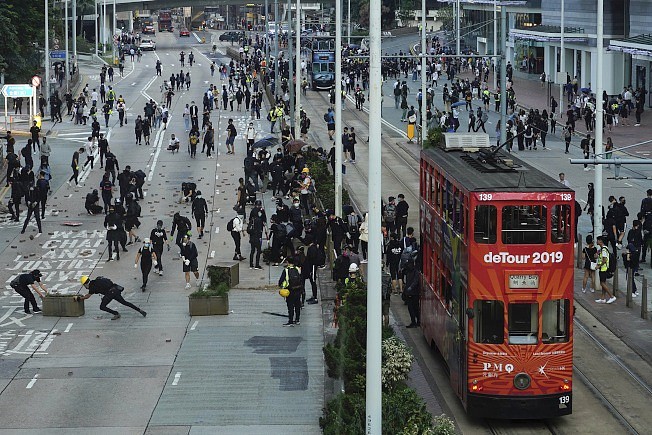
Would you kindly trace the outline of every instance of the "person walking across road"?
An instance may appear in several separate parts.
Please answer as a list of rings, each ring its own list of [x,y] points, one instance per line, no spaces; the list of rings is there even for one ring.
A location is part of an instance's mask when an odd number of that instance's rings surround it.
[[[122,295],[123,287],[104,277],[98,277],[92,280],[87,275],[83,275],[80,279],[81,284],[89,291],[86,295],[78,295],[74,297],[77,301],[89,299],[92,295],[97,294],[102,295],[102,301],[100,305],[100,310],[113,314],[112,320],[117,320],[122,316],[116,311],[108,308],[108,304],[114,300],[140,313],[144,317],[148,316],[146,312],[133,304],[125,300]]]
[[[194,243],[190,239],[190,234],[185,234],[182,239],[181,256],[183,271],[185,273],[186,289],[191,288],[190,279],[190,274],[192,271],[197,281],[197,285],[199,285],[198,258],[198,252]]]
[[[72,181],[74,180],[76,185],[79,185],[78,179],[79,173],[79,160],[80,154],[84,152],[84,148],[82,147],[73,153],[72,161],[71,162],[71,166],[73,173],[72,175],[67,182],[67,183],[70,187]]]
[[[597,267],[599,271],[599,277],[602,294],[601,298],[597,299],[596,302],[604,304],[605,303],[610,304],[616,301],[614,294],[610,291],[606,282],[607,281],[609,272],[610,254],[609,250],[605,244],[605,239],[602,235],[597,237],[598,253]],[[605,295],[609,295],[608,299]]]
[[[138,251],[135,260],[134,268],[138,268],[139,262],[142,274],[142,282],[141,290],[144,292],[146,289],[149,274],[153,266],[157,266],[157,256],[154,251],[153,246],[149,238],[145,238],[142,247]]]
[[[202,239],[204,234],[204,229],[206,220],[206,216],[208,213],[208,208],[206,200],[202,197],[202,193],[198,190],[192,203],[191,208],[191,216],[195,217],[197,227],[198,235],[198,239]]]
[[[34,215],[37,225],[38,229],[38,233],[42,233],[41,219],[40,215],[39,206],[41,202],[41,198],[38,190],[33,186],[28,189],[26,196],[25,197],[27,208],[27,215],[20,234],[24,234],[29,223],[31,219],[32,215]]]
[[[420,326],[420,312],[419,308],[420,286],[420,280],[418,271],[415,268],[414,262],[410,260],[407,263],[403,271],[403,280],[405,283],[405,296],[411,321],[407,328],[414,328]]]
[[[163,275],[163,267],[162,262],[163,248],[164,244],[167,245],[167,249],[169,252],[170,248],[169,242],[167,237],[167,233],[163,226],[163,220],[158,220],[155,228],[151,231],[150,235],[150,239],[152,243],[153,252],[156,254],[157,262],[155,266],[160,277]]]
[[[25,314],[31,314],[30,305],[32,306],[32,310],[35,314],[42,311],[38,306],[35,298],[29,287],[31,286],[34,291],[43,299],[47,291],[46,287],[41,281],[42,274],[37,268],[28,273],[19,274],[14,280],[11,281],[10,286],[19,294],[24,298],[24,310]],[[45,293],[40,292],[38,286],[39,288]]]
[[[232,260],[238,261],[242,261],[246,258],[241,255],[241,238],[243,234],[243,221],[240,215],[236,213],[236,216],[231,219],[227,225],[227,229],[230,233],[233,239],[235,248],[235,252]]]
[[[182,245],[182,240],[184,236],[191,230],[191,221],[187,217],[179,215],[181,213],[176,212],[173,217],[172,229],[170,235],[174,236],[176,230],[178,229],[177,235],[175,243],[181,251]]]

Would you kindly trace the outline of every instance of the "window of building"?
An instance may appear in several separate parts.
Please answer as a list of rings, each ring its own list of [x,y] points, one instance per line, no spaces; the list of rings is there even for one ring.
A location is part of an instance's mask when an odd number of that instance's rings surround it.
[[[487,244],[491,244],[496,243],[497,235],[497,208],[492,205],[480,205],[475,207],[474,220],[474,239],[476,243]]]
[[[511,303],[508,308],[508,331],[510,344],[536,344],[538,340],[538,303]]]
[[[566,299],[561,299],[557,300],[551,300],[545,301],[543,305],[542,324],[542,343],[561,343],[568,342],[569,338],[568,334],[570,318],[570,301]]]
[[[551,221],[551,243],[566,243],[571,241],[571,218],[572,220],[571,207],[568,205],[556,205],[552,208]]]
[[[519,206],[505,206],[502,210],[502,242],[505,244],[545,244],[546,240],[546,232],[547,210],[545,206],[539,205],[521,205]]]
[[[438,174],[435,174],[435,182],[436,188],[435,186],[436,191],[435,196],[435,207],[438,212],[440,212],[441,202],[442,193],[441,184],[439,179]]]
[[[474,303],[474,340],[476,343],[495,344],[502,344],[504,340],[504,306],[502,301],[488,300],[476,300]]]

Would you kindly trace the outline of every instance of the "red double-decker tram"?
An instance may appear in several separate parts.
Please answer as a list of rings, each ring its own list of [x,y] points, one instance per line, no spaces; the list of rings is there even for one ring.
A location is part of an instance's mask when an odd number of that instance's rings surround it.
[[[481,417],[515,419],[535,419],[566,415],[572,413],[572,325],[574,262],[575,207],[574,192],[546,174],[505,153],[479,149],[473,150],[433,148],[422,151],[420,177],[420,219],[423,250],[423,282],[421,300],[421,326],[426,339],[437,347],[448,366],[451,383],[469,415]]]

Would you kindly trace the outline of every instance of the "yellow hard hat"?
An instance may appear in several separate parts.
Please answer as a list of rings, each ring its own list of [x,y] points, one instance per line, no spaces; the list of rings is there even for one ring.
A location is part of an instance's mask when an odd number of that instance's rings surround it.
[[[89,277],[87,275],[83,275],[80,279],[81,284],[84,285],[89,281]]]
[[[289,289],[285,288],[281,288],[279,291],[280,296],[284,297],[285,298],[289,296],[290,294],[290,293]]]
[[[309,168],[305,167],[302,169],[302,173],[309,173]]]

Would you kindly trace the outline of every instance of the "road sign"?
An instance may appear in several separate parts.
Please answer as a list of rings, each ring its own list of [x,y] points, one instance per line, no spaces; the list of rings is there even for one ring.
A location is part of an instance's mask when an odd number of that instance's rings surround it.
[[[11,84],[5,85],[2,89],[2,93],[5,97],[16,98],[22,97],[25,98],[32,97],[34,92],[34,88],[28,84]]]
[[[64,51],[50,51],[50,58],[57,59],[65,59],[66,57],[66,52]]]
[[[58,50],[59,49],[59,45],[58,44],[54,44],[53,48],[54,50]]]
[[[31,80],[32,86],[37,87],[39,87],[41,83],[41,78],[38,76],[33,76]]]

